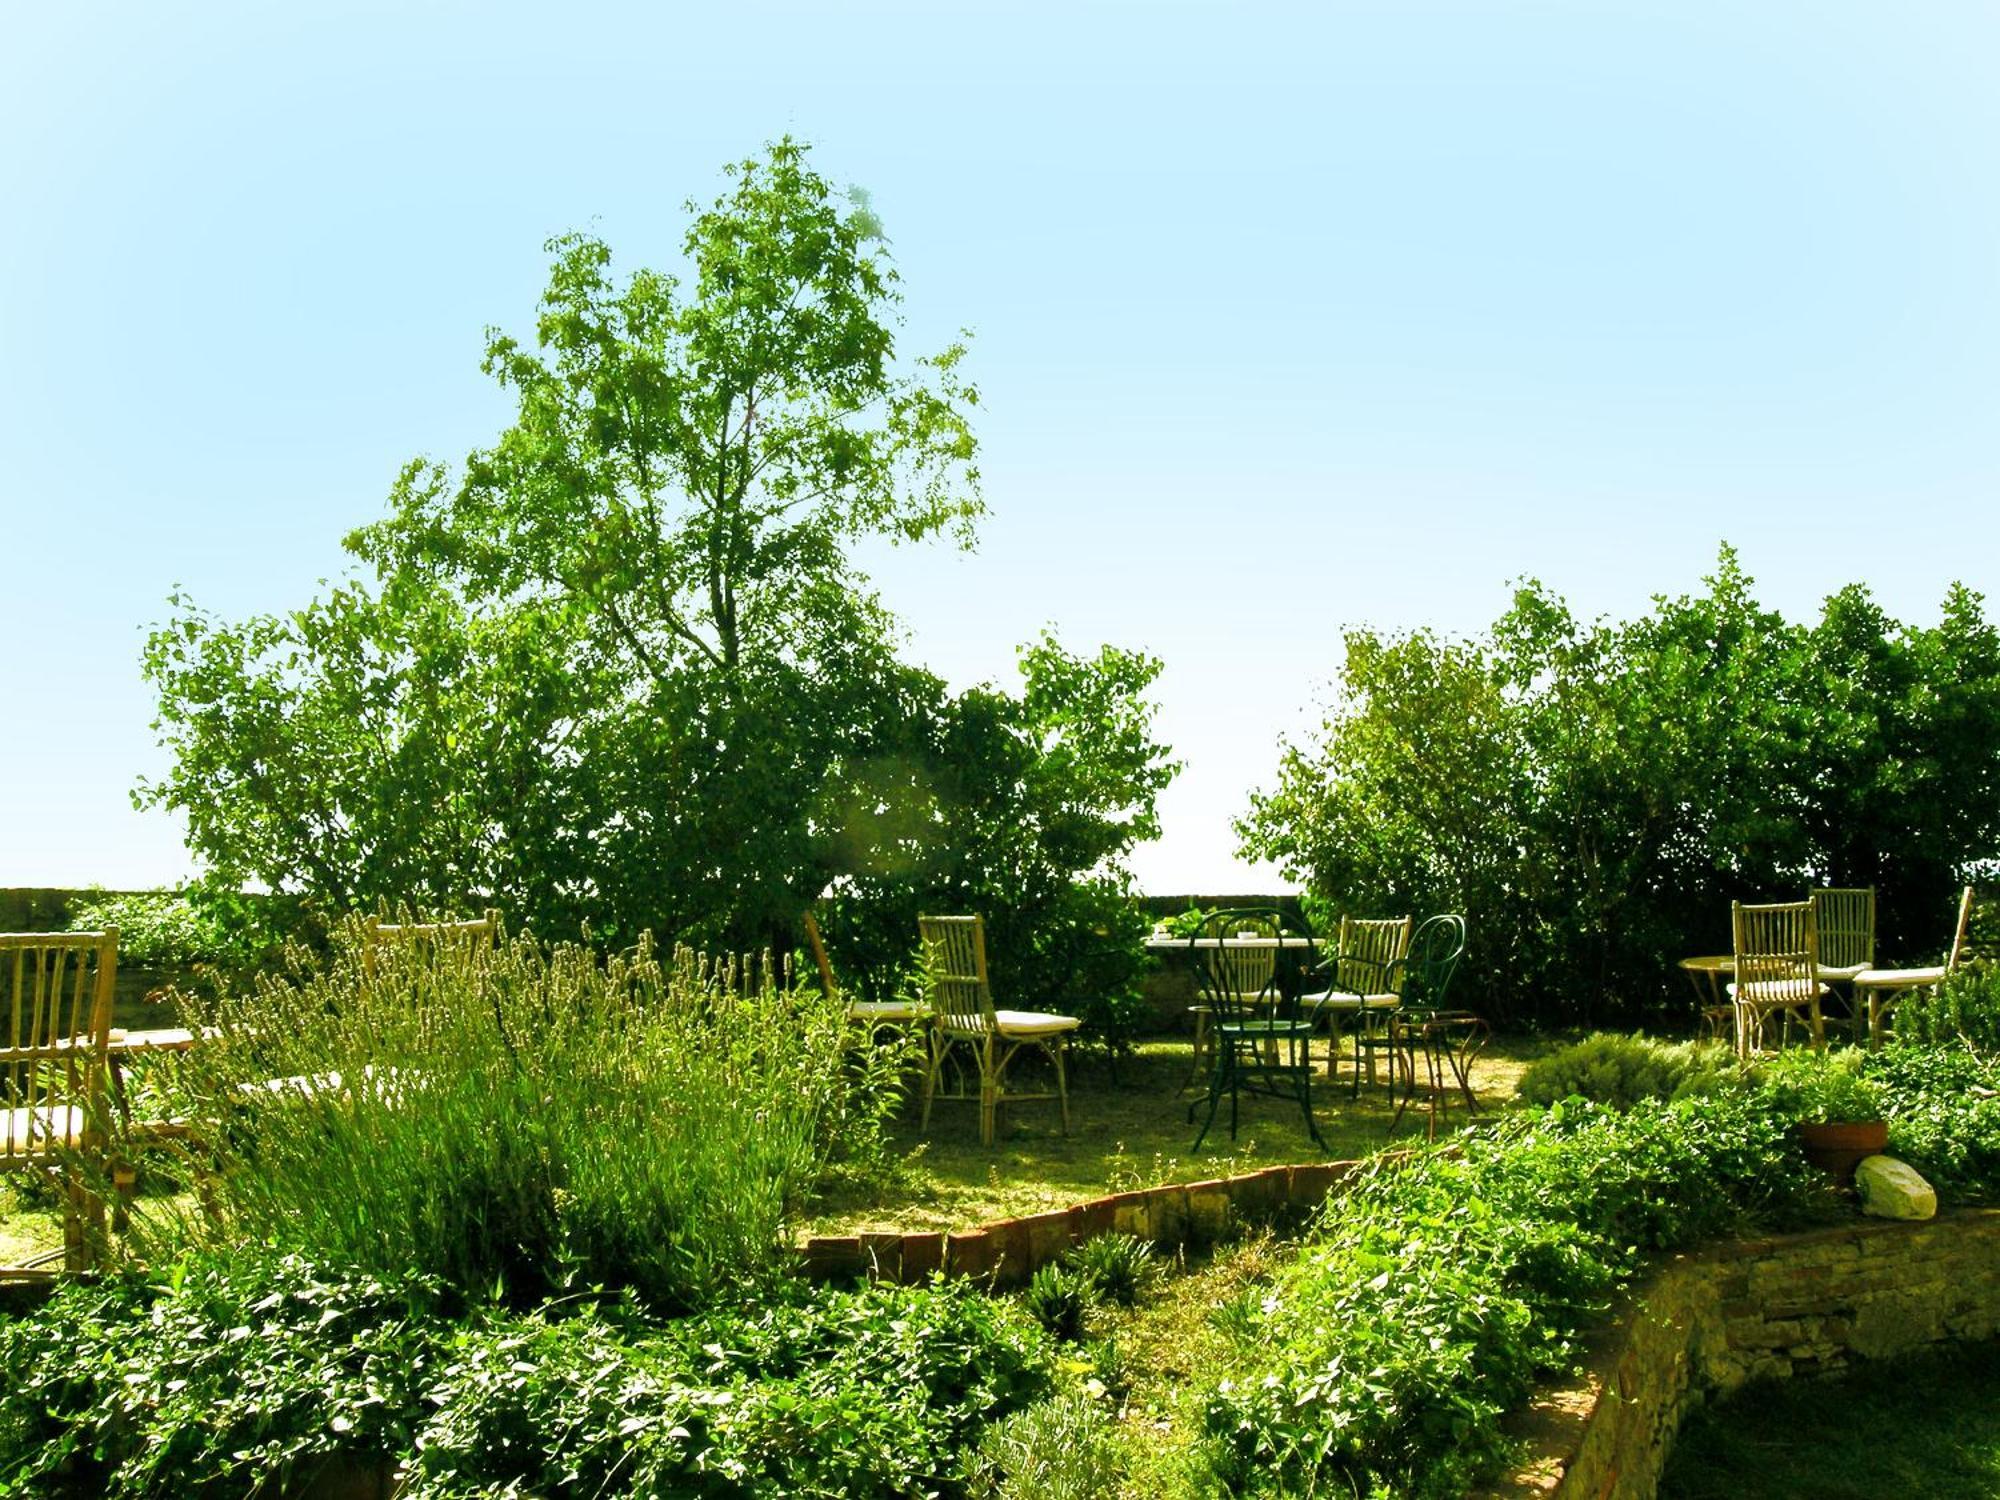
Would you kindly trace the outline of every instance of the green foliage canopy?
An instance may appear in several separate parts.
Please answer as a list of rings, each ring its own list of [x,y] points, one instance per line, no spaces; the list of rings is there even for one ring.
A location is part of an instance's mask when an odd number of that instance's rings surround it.
[[[304,609],[231,625],[179,596],[145,651],[174,768],[137,798],[182,811],[214,885],[310,891],[338,910],[386,902],[445,908],[493,900],[540,929],[627,938],[646,926],[705,947],[789,946],[803,907],[843,874],[876,882],[937,868],[929,842],[965,831],[948,809],[1002,805],[1019,834],[989,856],[1119,884],[1122,851],[1153,831],[1152,797],[1169,772],[1161,746],[1135,746],[1121,720],[1098,738],[1096,710],[1133,701],[1159,667],[1129,652],[1069,658],[1050,640],[1029,649],[1027,699],[981,689],[954,700],[935,677],[898,659],[894,624],[849,557],[862,539],[969,541],[981,504],[962,343],[907,363],[895,356],[898,282],[865,199],[841,200],[789,139],[731,169],[728,192],[705,208],[691,203],[684,278],[644,269],[617,281],[607,246],[586,235],[559,238],[532,345],[493,330],[483,366],[516,401],[514,422],[459,473],[419,459],[395,483],[388,516],[347,539],[373,580],[347,580]],[[969,740],[985,753],[975,774],[951,763]],[[982,891],[1007,885],[991,864]]]
[[[1275,860],[1327,911],[1464,910],[1470,922],[1469,974],[1488,987],[1482,1003],[1513,1017],[1573,1021],[1642,1014],[1683,1000],[1675,959],[1729,948],[1730,899],[1797,899],[1812,884],[1878,887],[1878,957],[1937,960],[1955,885],[2000,851],[2000,641],[1976,593],[1954,586],[1934,627],[1899,624],[1858,584],[1833,594],[1816,624],[1796,627],[1758,604],[1733,553],[1726,548],[1703,593],[1668,599],[1632,622],[1580,622],[1552,592],[1530,581],[1485,637],[1458,642],[1427,633],[1349,633],[1339,692],[1318,732],[1283,748],[1275,787],[1256,794],[1238,827],[1246,855]]]

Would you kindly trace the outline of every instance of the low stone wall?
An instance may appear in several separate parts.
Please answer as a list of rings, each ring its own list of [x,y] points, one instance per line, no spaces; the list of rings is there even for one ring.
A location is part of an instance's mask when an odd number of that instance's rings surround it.
[[[937,1272],[990,1278],[996,1285],[1018,1285],[1083,1241],[1104,1233],[1127,1233],[1163,1246],[1213,1242],[1238,1223],[1267,1221],[1307,1212],[1368,1164],[1363,1161],[1343,1161],[1274,1167],[1237,1176],[1110,1195],[1040,1214],[986,1223],[965,1231],[917,1233],[888,1232],[811,1238],[800,1250],[805,1274],[821,1281],[862,1277],[917,1283]]]
[[[1859,1361],[1900,1355],[1942,1341],[2000,1336],[2000,1209],[1954,1213],[1918,1224],[1869,1221],[1795,1236],[1731,1243],[1675,1258],[1638,1290],[1621,1322],[1603,1332],[1587,1353],[1584,1377],[1539,1398],[1522,1427],[1534,1457],[1496,1496],[1543,1496],[1571,1500],[1644,1500],[1652,1495],[1681,1419],[1690,1408],[1756,1379],[1824,1375]]]

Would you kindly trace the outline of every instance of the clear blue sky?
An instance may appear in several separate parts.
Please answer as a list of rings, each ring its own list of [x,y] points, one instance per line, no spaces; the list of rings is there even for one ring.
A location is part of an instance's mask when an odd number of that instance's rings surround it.
[[[1468,4],[831,6],[113,5],[8,6],[0,64],[0,517],[4,517],[0,883],[157,883],[190,868],[171,820],[129,809],[133,779],[160,767],[137,652],[174,583],[225,616],[295,606],[344,565],[339,536],[379,512],[397,467],[419,453],[456,460],[498,432],[506,406],[477,368],[484,326],[529,330],[550,234],[594,227],[629,267],[674,259],[688,197],[717,191],[720,165],[787,131],[815,142],[821,170],[871,190],[905,278],[912,352],[972,328],[990,518],[977,553],[891,552],[869,563],[920,658],[960,684],[1010,673],[1014,646],[1051,622],[1073,647],[1110,639],[1162,655],[1162,729],[1189,764],[1162,804],[1168,834],[1137,861],[1150,890],[1271,885],[1235,861],[1228,821],[1272,774],[1279,735],[1311,720],[1349,624],[1477,630],[1530,572],[1591,613],[1626,614],[1694,585],[1725,536],[1739,546],[1768,603],[1802,616],[1839,583],[1866,577],[1899,616],[1931,620],[1947,582],[1999,583],[2000,9],[1988,4]]]

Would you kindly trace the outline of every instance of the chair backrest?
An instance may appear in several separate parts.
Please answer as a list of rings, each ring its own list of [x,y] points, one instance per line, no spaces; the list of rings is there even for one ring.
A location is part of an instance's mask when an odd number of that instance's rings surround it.
[[[1426,918],[1415,930],[1409,941],[1407,957],[1401,971],[1405,981],[1396,988],[1408,1004],[1430,1011],[1443,1010],[1452,979],[1463,955],[1466,943],[1466,925],[1463,917],[1456,914],[1438,914]]]
[[[1341,918],[1332,989],[1358,994],[1399,993],[1410,948],[1414,918],[1408,915],[1386,919]]]
[[[1962,891],[1954,937],[1946,962],[1947,973],[1954,972],[1966,955],[1974,898],[1974,886],[1966,885]]]
[[[803,914],[802,923],[812,956],[816,965],[824,993],[830,1000],[838,997],[838,987],[815,915],[810,909]]]
[[[938,1025],[949,1031],[987,1032],[997,1027],[987,968],[982,918],[978,916],[941,916],[919,915],[918,922],[929,992]]]
[[[370,918],[366,925],[365,941],[369,947],[397,943],[465,944],[469,947],[493,947],[500,936],[501,918],[498,908],[488,908],[480,918],[466,920],[386,924],[378,918]]]
[[[1761,904],[1732,903],[1736,996],[1764,1005],[1805,1004],[1819,994],[1817,931],[1812,900],[1798,902]]]
[[[0,934],[0,1061],[0,1171],[49,1166],[78,1145],[87,1150],[103,1140],[107,1053],[115,995],[117,929],[96,932]]]
[[[1872,967],[1875,959],[1876,891],[1870,888],[1820,888],[1811,893],[1821,963],[1831,968]]]
[[[1278,908],[1252,907],[1213,912],[1189,940],[1200,999],[1222,1022],[1273,1016],[1282,1002],[1279,958],[1287,938],[1306,940],[1298,945],[1299,956],[1310,966],[1310,933]]]

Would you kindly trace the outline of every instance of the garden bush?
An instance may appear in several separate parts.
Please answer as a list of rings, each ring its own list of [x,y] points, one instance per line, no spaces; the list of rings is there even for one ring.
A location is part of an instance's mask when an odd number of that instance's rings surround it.
[[[163,1098],[192,1127],[181,1174],[202,1184],[203,1213],[158,1207],[135,1225],[135,1244],[157,1261],[191,1245],[262,1241],[384,1274],[416,1270],[460,1289],[531,1301],[566,1285],[629,1286],[664,1310],[694,1307],[780,1267],[785,1225],[838,1152],[867,1154],[882,1129],[883,1111],[869,1095],[898,1087],[898,1069],[871,1062],[873,1043],[847,1026],[843,1007],[811,987],[784,987],[758,966],[706,962],[684,951],[665,961],[646,944],[604,961],[575,944],[545,950],[521,937],[485,952],[465,945],[385,944],[368,953],[355,929],[327,964],[259,980],[251,991],[197,1002],[195,1020],[218,1034],[165,1072]]]
[[[1802,1168],[1788,1119],[1763,1094],[1727,1090],[1708,1098],[1637,1102],[1625,1114],[1578,1101],[1508,1120],[1450,1153],[1426,1153],[1405,1164],[1383,1163],[1330,1203],[1297,1260],[1263,1299],[1240,1307],[1228,1325],[1240,1338],[1237,1369],[1206,1398],[1204,1459],[1217,1484],[1234,1494],[1314,1492],[1454,1498],[1498,1469],[1508,1453],[1499,1418],[1570,1358],[1576,1334],[1601,1315],[1649,1252],[1675,1249],[1748,1224],[1802,1224],[1832,1210],[1831,1189]]]
[[[406,1462],[411,1499],[509,1494],[662,1494],[722,1497],[963,1494],[965,1461],[991,1423],[1044,1397],[1050,1385],[1045,1341],[1018,1311],[965,1285],[808,1292],[663,1323],[627,1300],[579,1298],[526,1314],[461,1303],[421,1277],[380,1278],[255,1251],[195,1260],[163,1287],[127,1275],[96,1286],[70,1284],[36,1314],[0,1324],[0,1366],[17,1377],[0,1392],[0,1495],[94,1493],[134,1497],[246,1492],[311,1475],[332,1457]]]
[[[1865,1067],[1890,1126],[1889,1153],[1912,1164],[1947,1198],[1960,1202],[2000,1203],[2000,1059],[1980,1056],[1960,1048],[1926,1047],[1900,1042],[1870,1056]]]
[[[1728,1048],[1720,1043],[1671,1043],[1635,1034],[1596,1033],[1528,1065],[1517,1086],[1519,1095],[1531,1103],[1547,1106],[1573,1096],[1621,1110],[1643,1099],[1668,1099],[1712,1093],[1729,1078],[1734,1062]]]
[[[1918,992],[1901,1001],[1893,1012],[1894,1033],[1899,1042],[1967,1047],[1991,1057],[2000,1057],[2000,964],[1989,960],[1970,964],[1951,975],[1935,993]]]

